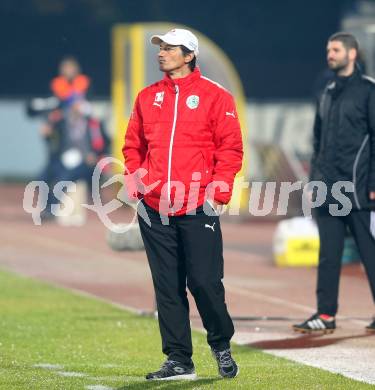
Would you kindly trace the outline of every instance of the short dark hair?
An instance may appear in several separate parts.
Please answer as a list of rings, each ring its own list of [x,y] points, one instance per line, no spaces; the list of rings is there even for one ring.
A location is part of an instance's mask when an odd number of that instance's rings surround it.
[[[355,49],[358,56],[359,48],[359,44],[355,36],[349,33],[343,32],[337,32],[329,37],[328,41],[338,41],[342,42],[342,43],[347,50],[351,49]]]
[[[191,71],[195,71],[194,70],[196,66],[196,57],[193,51],[189,49],[183,45],[180,45],[182,51],[184,55],[193,54],[194,54],[194,56],[192,60],[188,63],[188,65]]]

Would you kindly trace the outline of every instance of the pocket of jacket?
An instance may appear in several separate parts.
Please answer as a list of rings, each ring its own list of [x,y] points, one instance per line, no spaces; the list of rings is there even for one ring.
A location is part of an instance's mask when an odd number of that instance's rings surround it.
[[[143,184],[146,186],[149,184],[149,173],[150,175],[149,169],[149,165],[150,153],[151,152],[147,151],[145,159],[140,167],[147,170],[147,173],[142,179]]]
[[[205,152],[203,151],[201,151],[202,159],[203,163],[202,174],[201,183],[204,187],[205,186],[211,181],[212,177],[212,168],[208,160]]]

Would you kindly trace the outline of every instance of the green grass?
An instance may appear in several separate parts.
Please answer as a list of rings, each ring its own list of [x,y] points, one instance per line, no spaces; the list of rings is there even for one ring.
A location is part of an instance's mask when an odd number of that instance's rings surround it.
[[[240,376],[233,380],[222,380],[218,377],[215,363],[206,344],[204,335],[194,332],[194,359],[199,379],[192,382],[145,382],[144,375],[148,370],[158,368],[164,359],[160,351],[160,340],[157,322],[153,319],[137,316],[105,303],[31,280],[0,271],[0,389],[12,390],[17,389],[88,389],[88,386],[106,386],[113,389],[286,389],[364,389],[373,387],[344,377],[275,357],[254,349],[234,346],[233,352],[241,368]],[[42,364],[61,365],[61,367],[47,369],[35,366]],[[80,377],[64,376],[64,372],[85,375]]]

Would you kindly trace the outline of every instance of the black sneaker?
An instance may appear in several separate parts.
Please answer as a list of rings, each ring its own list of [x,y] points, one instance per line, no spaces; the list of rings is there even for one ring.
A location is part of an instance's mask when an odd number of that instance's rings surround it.
[[[321,333],[326,334],[333,333],[336,328],[335,319],[329,321],[325,320],[317,313],[302,323],[293,325],[293,329],[298,332],[311,334],[312,333]]]
[[[233,378],[237,376],[239,372],[239,368],[233,358],[232,358],[230,349],[226,349],[222,351],[217,351],[219,350],[212,349],[212,353],[216,360],[217,361],[219,374],[224,378]]]
[[[167,360],[158,371],[147,374],[146,377],[147,380],[192,380],[196,379],[195,369],[193,363],[189,366],[176,361],[171,360]]]
[[[372,322],[367,326],[366,327],[366,331],[370,333],[375,333],[375,317]]]

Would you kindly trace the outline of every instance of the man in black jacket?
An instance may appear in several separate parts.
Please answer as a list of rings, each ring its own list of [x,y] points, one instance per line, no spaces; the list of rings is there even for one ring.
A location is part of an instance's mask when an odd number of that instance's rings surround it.
[[[338,307],[338,295],[341,264],[346,229],[349,228],[356,241],[369,281],[373,298],[375,302],[375,212],[370,210],[375,210],[375,80],[361,74],[357,61],[358,53],[358,43],[353,35],[339,32],[330,37],[327,46],[327,60],[329,68],[334,72],[334,77],[327,85],[319,99],[314,127],[314,151],[312,161],[311,180],[322,182],[327,186],[327,199],[315,210],[320,239],[320,248],[317,287],[317,313],[302,323],[292,326],[296,331],[307,333],[331,333],[336,329],[335,318]],[[330,195],[341,181],[348,183],[345,194],[351,206],[345,210],[330,207],[338,197]],[[375,320],[366,328],[375,333]]]

